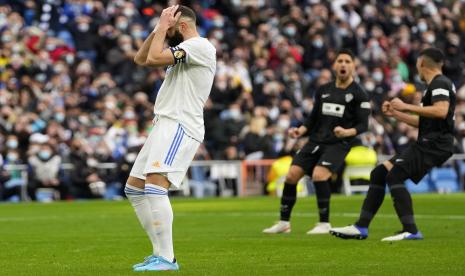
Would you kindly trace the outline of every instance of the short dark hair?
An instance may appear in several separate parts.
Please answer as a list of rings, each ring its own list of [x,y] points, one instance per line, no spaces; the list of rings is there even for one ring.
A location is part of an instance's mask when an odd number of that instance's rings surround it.
[[[183,17],[187,17],[191,19],[195,22],[196,22],[196,15],[194,11],[190,8],[186,6],[182,5],[180,5],[177,10],[175,14],[175,15],[179,12],[181,12],[181,16]]]
[[[440,49],[431,47],[432,48],[427,48],[423,50],[420,52],[420,56],[426,57],[432,60],[433,62],[437,64],[441,64],[443,63],[445,58],[443,53]]]
[[[353,52],[351,52],[353,51],[347,48],[342,48],[344,49],[341,49],[337,52],[336,59],[340,56],[338,55],[345,54],[350,56],[352,60],[355,60],[355,56]]]

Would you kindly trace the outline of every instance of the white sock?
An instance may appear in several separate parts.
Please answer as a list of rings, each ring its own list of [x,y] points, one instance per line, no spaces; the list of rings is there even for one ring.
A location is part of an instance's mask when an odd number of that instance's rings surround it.
[[[157,236],[158,234],[159,250],[159,255],[170,261],[174,261],[174,252],[173,247],[172,232],[173,214],[170,202],[168,196],[168,190],[162,187],[152,184],[145,184],[145,193],[147,197],[151,207],[153,220],[153,225],[155,225]]]
[[[129,201],[135,210],[136,215],[140,223],[146,232],[152,244],[153,251],[153,255],[157,256],[159,255],[157,235],[155,227],[153,224],[152,213],[151,209],[150,204],[144,192],[144,190],[133,186],[127,183],[124,191]]]

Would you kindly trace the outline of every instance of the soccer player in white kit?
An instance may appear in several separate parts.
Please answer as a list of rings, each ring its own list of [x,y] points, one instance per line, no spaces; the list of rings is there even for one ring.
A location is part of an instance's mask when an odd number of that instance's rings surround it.
[[[152,244],[153,253],[141,263],[133,266],[134,271],[178,270],[179,267],[174,256],[172,233],[173,214],[167,191],[171,186],[179,187],[198,148],[204,137],[203,108],[211,90],[216,69],[216,51],[214,46],[206,39],[199,36],[196,27],[196,16],[193,10],[187,7],[176,5],[164,9],[154,30],[147,38],[139,50],[134,60],[138,65],[154,67],[167,66],[165,79],[158,93],[154,109],[155,118],[153,128],[139,154],[131,171],[125,188],[125,192]],[[174,47],[164,48],[166,38]]]

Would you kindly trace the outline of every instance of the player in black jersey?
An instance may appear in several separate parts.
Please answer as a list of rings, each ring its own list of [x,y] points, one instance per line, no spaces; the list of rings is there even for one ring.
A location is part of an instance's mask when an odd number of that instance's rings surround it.
[[[315,95],[314,107],[311,114],[300,128],[293,128],[289,130],[289,135],[293,138],[298,138],[308,134],[309,140],[298,153],[294,156],[292,164],[286,177],[281,202],[280,221],[269,228],[263,230],[264,233],[290,233],[290,217],[292,209],[296,201],[296,184],[305,174],[311,176],[315,187],[320,219],[316,226],[306,234],[328,234],[331,227],[329,223],[329,215],[330,185],[328,181],[332,175],[343,165],[345,158],[350,149],[350,143],[355,136],[367,130],[370,111],[370,105],[367,93],[352,79],[355,68],[354,57],[350,50],[340,50],[333,65],[336,76],[336,80],[320,87]]]
[[[403,226],[402,230],[396,235],[384,238],[382,241],[414,240],[423,238],[422,233],[418,231],[414,220],[412,200],[404,182],[409,178],[416,183],[433,167],[442,165],[453,153],[454,112],[456,103],[455,88],[449,79],[442,74],[442,68],[444,57],[441,51],[435,48],[428,48],[421,52],[416,65],[420,78],[428,84],[427,88],[422,97],[422,106],[407,104],[397,98],[383,104],[382,108],[384,113],[419,129],[417,141],[401,153],[396,155],[391,159],[376,167],[371,173],[371,184],[362,208],[359,220],[353,225],[345,227],[330,229],[333,235],[344,238],[365,239],[368,235],[368,227],[383,201],[387,184],[390,190],[396,212]]]

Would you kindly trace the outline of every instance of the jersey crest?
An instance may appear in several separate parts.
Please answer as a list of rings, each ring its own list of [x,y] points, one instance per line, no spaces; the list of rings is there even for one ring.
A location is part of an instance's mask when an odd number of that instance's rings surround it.
[[[350,94],[346,94],[345,97],[345,101],[348,103],[352,101],[354,97],[353,94],[349,93]]]

